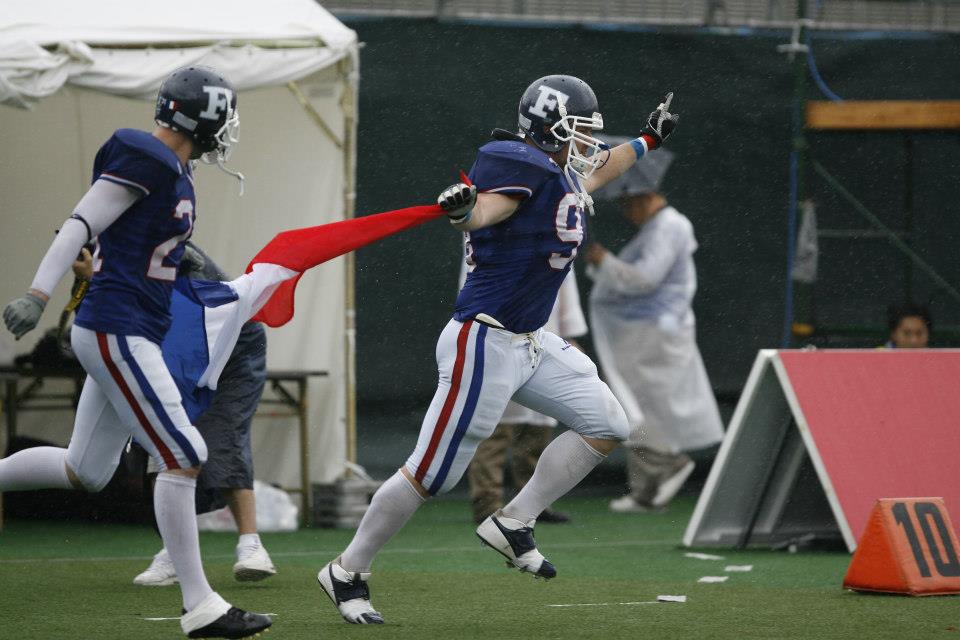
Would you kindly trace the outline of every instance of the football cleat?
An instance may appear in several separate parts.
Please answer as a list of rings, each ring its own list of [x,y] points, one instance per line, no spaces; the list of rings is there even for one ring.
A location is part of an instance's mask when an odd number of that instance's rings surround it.
[[[147,586],[165,586],[174,584],[178,582],[178,578],[174,566],[166,549],[162,548],[154,557],[149,567],[133,579],[134,585]]]
[[[532,573],[536,577],[550,579],[556,576],[556,569],[537,549],[533,534],[533,525],[535,521],[524,523],[513,518],[503,517],[502,512],[498,511],[484,520],[477,528],[476,533],[483,543],[491,547],[506,558],[509,566],[514,566],[522,572]]]
[[[273,622],[268,616],[244,611],[230,605],[214,591],[206,597],[200,604],[188,613],[184,613],[181,618],[181,629],[190,638],[216,638],[239,639],[254,637],[271,626]]]
[[[346,621],[353,624],[384,624],[384,620],[381,614],[372,608],[367,581],[371,573],[353,573],[346,570],[334,561],[330,561],[317,575],[317,580],[322,588],[337,608]]]
[[[234,576],[237,581],[246,582],[259,581],[275,575],[277,571],[269,555],[264,547],[259,544],[253,547],[237,547],[237,561],[233,567]]]

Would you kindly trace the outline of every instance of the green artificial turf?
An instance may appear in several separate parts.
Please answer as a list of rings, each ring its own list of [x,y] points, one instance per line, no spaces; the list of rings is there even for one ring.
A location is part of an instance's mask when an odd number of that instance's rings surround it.
[[[893,639],[960,638],[960,597],[917,598],[861,595],[842,591],[841,582],[850,558],[846,553],[706,550],[724,556],[720,561],[689,559],[679,542],[693,507],[693,499],[681,498],[664,514],[620,515],[607,512],[604,498],[572,498],[557,505],[574,516],[572,525],[540,525],[536,531],[540,548],[558,567],[559,577],[547,583],[505,568],[499,555],[478,545],[464,501],[449,499],[426,505],[378,557],[370,584],[374,603],[387,619],[386,627],[347,626],[315,583],[316,570],[344,547],[353,532],[318,529],[262,536],[280,574],[262,583],[238,584],[232,578],[234,534],[202,534],[202,545],[209,579],[224,597],[240,607],[277,614],[272,639],[373,638],[452,639],[456,638],[747,639]],[[12,521],[0,536],[0,639],[103,638],[174,638],[180,635],[177,621],[147,621],[143,618],[176,616],[181,606],[177,587],[139,588],[130,583],[159,547],[155,534],[148,528]],[[649,604],[660,595],[687,595],[685,604]],[[696,581],[703,575],[730,576],[724,584],[701,584]],[[750,573],[725,573],[728,564],[754,565]]]

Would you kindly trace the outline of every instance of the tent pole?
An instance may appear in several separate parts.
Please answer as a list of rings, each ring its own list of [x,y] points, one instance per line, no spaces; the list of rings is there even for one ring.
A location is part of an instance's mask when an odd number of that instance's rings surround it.
[[[345,393],[346,465],[345,476],[349,477],[352,473],[351,466],[357,463],[356,406],[356,359],[355,355],[356,339],[355,252],[351,252],[346,255],[345,266],[345,342],[344,357]],[[341,105],[344,116],[343,151],[344,191],[344,219],[354,218],[355,212],[356,136],[357,108],[358,56],[355,54],[344,58],[337,64],[344,86],[344,92],[341,98]]]

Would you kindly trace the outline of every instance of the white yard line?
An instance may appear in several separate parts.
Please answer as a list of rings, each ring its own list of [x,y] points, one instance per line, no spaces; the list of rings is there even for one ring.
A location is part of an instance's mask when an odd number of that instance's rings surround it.
[[[652,601],[621,602],[617,603],[610,602],[604,603],[587,603],[565,604],[549,604],[544,606],[555,608],[584,607],[616,606],[630,606],[637,605],[658,604],[658,601]]]
[[[546,544],[545,549],[573,549],[666,546],[671,547],[679,544],[677,539],[667,540],[638,540],[599,542],[592,541]],[[0,564],[24,564],[82,562],[109,562],[139,560],[152,560],[153,555],[82,557],[27,558],[16,558],[0,559]],[[477,552],[490,553],[478,544],[462,547],[412,547],[386,548],[380,553],[389,554],[414,554],[446,552]],[[342,548],[335,549],[322,549],[303,551],[270,552],[271,557],[277,558],[290,557],[330,557],[340,552]],[[232,554],[205,554],[204,559],[211,560],[232,559],[236,556]]]
[[[141,620],[148,621],[178,621],[182,619],[179,617],[146,617]],[[279,614],[273,613],[266,613],[262,614],[272,618],[277,616]]]

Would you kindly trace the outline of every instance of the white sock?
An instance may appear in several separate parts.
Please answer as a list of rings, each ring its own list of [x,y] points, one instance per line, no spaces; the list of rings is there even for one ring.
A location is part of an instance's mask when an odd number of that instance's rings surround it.
[[[32,447],[18,452],[0,461],[0,491],[12,491],[42,489],[73,489],[66,472],[66,459],[67,449],[54,447]]]
[[[251,534],[241,534],[239,537],[237,547],[243,547],[254,548],[262,545],[258,533],[253,533]]]
[[[425,500],[402,474],[399,470],[381,485],[374,495],[353,539],[341,556],[340,565],[349,572],[368,572],[375,555],[404,525]]]
[[[157,524],[166,549],[176,570],[180,583],[183,600],[183,607],[189,612],[213,591],[205,577],[201,561],[195,503],[196,479],[180,475],[163,472],[158,475],[154,491],[154,505]]]
[[[544,450],[539,459],[532,477],[515,498],[502,509],[503,515],[527,523],[537,518],[541,512],[574,487],[606,457],[592,447],[576,432],[568,430],[553,440]]]

